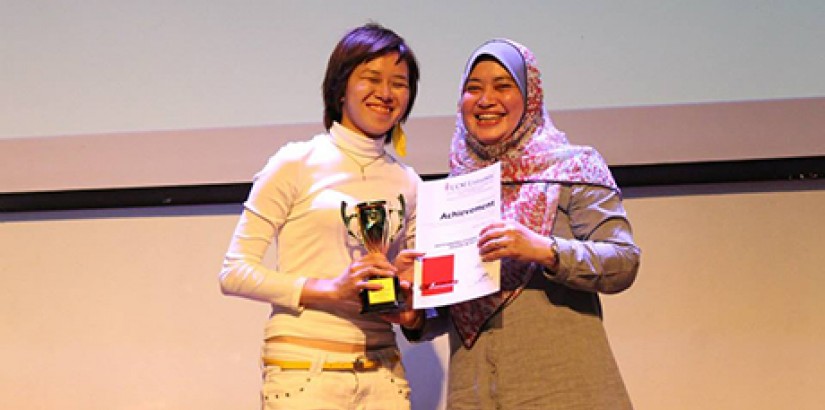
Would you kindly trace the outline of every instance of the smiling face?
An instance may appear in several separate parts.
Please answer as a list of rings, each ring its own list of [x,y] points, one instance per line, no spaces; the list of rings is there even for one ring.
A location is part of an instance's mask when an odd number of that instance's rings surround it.
[[[347,81],[346,90],[343,99],[341,124],[351,130],[372,138],[381,138],[398,122],[405,112],[409,103],[410,95],[409,79],[407,63],[399,59],[399,53],[389,53],[361,64],[355,68]]]
[[[525,110],[524,99],[515,81],[506,69],[496,61],[484,59],[478,62],[474,67],[467,78],[460,102],[460,106],[463,122],[468,132],[484,145],[493,144],[512,134],[517,128]]]

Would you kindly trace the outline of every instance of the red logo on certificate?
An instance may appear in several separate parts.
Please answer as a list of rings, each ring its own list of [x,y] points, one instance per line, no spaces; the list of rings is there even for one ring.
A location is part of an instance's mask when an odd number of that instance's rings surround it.
[[[421,288],[423,296],[428,296],[453,292],[454,285],[458,282],[454,279],[454,255],[445,255],[434,257],[424,257],[422,263],[422,283]]]

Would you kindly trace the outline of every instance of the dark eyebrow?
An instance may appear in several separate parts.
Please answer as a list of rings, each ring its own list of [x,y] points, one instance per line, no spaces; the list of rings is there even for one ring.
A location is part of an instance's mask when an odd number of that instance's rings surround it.
[[[373,75],[380,75],[380,71],[368,68],[361,72],[362,75],[366,74]]]
[[[508,76],[504,75],[506,76],[502,76],[494,77],[492,80],[493,83],[506,82],[510,82],[515,83],[515,81],[512,77]],[[482,80],[478,78],[474,77],[469,77],[466,81],[465,83],[476,82],[482,82]]]
[[[508,76],[498,76],[500,77],[495,77],[493,80],[493,82],[499,82],[503,81],[516,83],[515,82],[515,81],[512,77]]]
[[[363,71],[362,71],[360,75],[382,76],[381,75],[381,71],[367,68]],[[404,81],[408,81],[408,76],[401,74],[393,74],[390,78],[397,79],[403,79]]]

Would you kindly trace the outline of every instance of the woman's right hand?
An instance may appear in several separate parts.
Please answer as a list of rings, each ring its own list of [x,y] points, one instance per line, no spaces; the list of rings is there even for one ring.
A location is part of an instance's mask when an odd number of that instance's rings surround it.
[[[382,284],[370,282],[367,280],[374,277],[392,277],[396,275],[397,270],[387,259],[383,254],[375,253],[368,253],[368,254],[352,263],[347,270],[334,280],[338,295],[336,299],[360,301],[359,295],[362,290],[378,290],[382,289]]]
[[[387,259],[383,254],[375,253],[369,253],[362,257],[352,262],[338,277],[329,279],[311,278],[306,281],[301,297],[301,304],[305,306],[328,306],[338,304],[354,305],[360,309],[360,299],[359,295],[362,290],[381,290],[382,284],[367,281],[373,277],[390,277],[395,276],[397,270]]]

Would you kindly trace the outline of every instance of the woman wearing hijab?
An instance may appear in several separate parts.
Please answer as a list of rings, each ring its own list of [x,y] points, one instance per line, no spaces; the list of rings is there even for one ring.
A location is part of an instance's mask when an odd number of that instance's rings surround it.
[[[382,315],[362,312],[359,295],[365,289],[378,290],[383,286],[367,281],[373,276],[393,277],[411,266],[415,253],[403,251],[412,244],[415,227],[415,204],[418,175],[384,149],[390,137],[400,144],[399,124],[407,118],[415,100],[419,72],[416,58],[403,39],[394,32],[374,23],[351,30],[342,38],[330,56],[323,86],[325,132],[308,140],[290,143],[280,149],[257,175],[225,257],[220,279],[222,292],[270,304],[273,311],[264,329],[262,407],[266,409],[410,409],[409,390],[390,321],[404,325],[405,314]],[[342,219],[342,202],[386,201],[396,207],[400,193],[407,202],[404,228],[389,246],[388,254],[370,253],[350,234]],[[274,267],[264,265],[263,257],[272,245],[278,259]]]
[[[451,410],[470,409],[628,409],[632,407],[604,330],[598,293],[618,293],[628,288],[634,282],[641,253],[634,243],[618,189],[605,162],[594,148],[571,145],[563,133],[555,128],[545,108],[539,70],[531,52],[522,45],[502,38],[486,42],[471,55],[463,76],[459,112],[450,155],[451,175],[461,175],[501,161],[502,171],[502,220],[480,230],[478,245],[483,261],[501,260],[501,292],[449,307],[451,349],[448,406]],[[418,332],[405,331],[411,339],[437,333],[437,320],[427,320]]]

